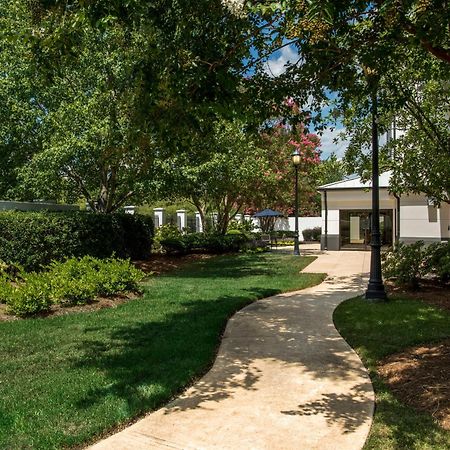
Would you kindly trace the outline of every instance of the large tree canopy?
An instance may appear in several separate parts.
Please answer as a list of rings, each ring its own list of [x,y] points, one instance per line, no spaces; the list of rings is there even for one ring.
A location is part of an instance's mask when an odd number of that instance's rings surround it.
[[[17,185],[17,169],[25,163],[36,152],[40,150],[42,137],[40,121],[44,113],[40,100],[42,92],[42,81],[39,76],[29,42],[17,39],[17,35],[25,32],[25,24],[23,20],[24,11],[23,7],[14,8],[12,3],[5,0],[0,5],[0,197],[5,198],[15,197],[12,188]]]
[[[80,195],[87,200],[93,209],[102,212],[112,212],[126,201],[139,201],[152,185],[154,162],[187,151],[196,151],[191,144],[193,140],[204,139],[211,131],[212,124],[220,117],[232,118],[242,116],[251,120],[249,104],[254,100],[247,83],[240,72],[250,54],[249,41],[257,45],[258,37],[256,19],[237,18],[226,10],[219,1],[203,1],[194,9],[189,1],[123,2],[41,1],[25,2],[9,0],[2,7],[9,18],[3,22],[8,37],[10,64],[8,81],[19,79],[19,70],[29,70],[21,61],[31,62],[34,75],[41,80],[39,95],[27,87],[33,77],[20,88],[23,109],[39,109],[39,115],[28,119],[26,126],[39,128],[39,139],[32,143],[33,151],[27,153],[23,147],[9,166],[13,174],[20,173],[20,184],[14,191],[17,197],[73,199]],[[2,144],[13,154],[13,138],[5,135]],[[21,134],[17,139],[25,142],[31,138]],[[20,43],[24,49],[21,53],[13,50]]]
[[[445,169],[448,165],[448,129],[445,125],[449,68],[449,10],[444,0],[316,1],[285,0],[281,1],[199,0],[193,9],[191,0],[113,1],[5,0],[1,5],[2,63],[0,97],[4,99],[0,137],[3,181],[0,190],[22,198],[55,197],[67,200],[81,195],[98,211],[111,212],[127,201],[139,200],[153,189],[155,161],[168,161],[175,155],[185,161],[195,161],[195,152],[203,162],[205,142],[217,132],[217,123],[241,123],[243,128],[256,130],[267,118],[282,116],[293,129],[300,123],[306,124],[302,134],[306,136],[311,123],[318,127],[322,124],[321,111],[330,92],[335,92],[335,111],[343,116],[352,140],[353,162],[363,169],[366,122],[374,89],[378,90],[382,130],[395,115],[398,124],[408,124],[408,130],[396,144],[396,161],[391,163],[398,193],[417,188],[440,200],[447,200],[437,192],[445,189]],[[265,61],[273,51],[287,45],[296,46],[299,60],[292,61],[284,74],[276,78],[267,73]],[[301,107],[302,113],[296,112],[282,101],[290,93]],[[439,168],[443,168],[433,185],[425,181]],[[414,167],[421,176],[414,176]]]
[[[381,131],[387,131],[395,117],[399,126],[403,128],[403,134],[390,142],[389,148],[396,148],[384,167],[394,169],[393,188],[396,192],[423,192],[438,201],[448,201],[448,174],[450,147],[448,123],[449,111],[448,81],[450,76],[450,30],[449,26],[450,10],[446,1],[399,0],[369,1],[286,1],[279,2],[255,2],[252,11],[266,18],[276,16],[276,21],[267,20],[267,54],[281,46],[291,45],[298,50],[298,58],[287,65],[286,72],[278,77],[271,84],[284,84],[286,90],[304,104],[308,103],[320,111],[325,99],[333,91],[334,115],[343,117],[351,143],[348,159],[359,172],[365,169],[369,160],[363,152],[370,140],[370,115],[374,97],[378,97]],[[271,83],[261,62],[259,76],[265,83]]]

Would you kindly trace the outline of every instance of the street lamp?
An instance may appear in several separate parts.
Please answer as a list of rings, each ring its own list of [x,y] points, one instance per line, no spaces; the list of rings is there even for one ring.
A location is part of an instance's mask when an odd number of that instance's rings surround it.
[[[377,93],[376,87],[374,87],[372,95],[372,227],[371,250],[371,255],[370,276],[367,291],[366,289],[365,298],[370,301],[385,301],[387,297],[383,283],[382,277],[381,260],[381,242],[380,227],[379,198],[379,161],[378,128]]]
[[[298,215],[298,168],[301,162],[300,154],[298,149],[294,149],[296,150],[292,153],[292,162],[294,166],[295,170],[295,225],[294,248],[294,255],[300,255],[299,246],[299,238]]]

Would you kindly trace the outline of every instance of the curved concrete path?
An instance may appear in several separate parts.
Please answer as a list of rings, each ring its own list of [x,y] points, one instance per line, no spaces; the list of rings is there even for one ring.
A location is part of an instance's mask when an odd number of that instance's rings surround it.
[[[94,450],[193,449],[287,449],[360,449],[365,442],[371,423],[374,405],[374,395],[368,375],[359,358],[337,332],[332,321],[332,313],[340,302],[361,293],[366,285],[364,280],[368,267],[370,254],[365,252],[336,252],[322,253],[313,248],[303,251],[322,254],[304,271],[313,272],[327,272],[330,276],[320,285],[300,291],[275,296],[258,301],[237,313],[228,323],[216,361],[210,372],[180,397],[165,407],[147,416],[128,428],[94,445]]]

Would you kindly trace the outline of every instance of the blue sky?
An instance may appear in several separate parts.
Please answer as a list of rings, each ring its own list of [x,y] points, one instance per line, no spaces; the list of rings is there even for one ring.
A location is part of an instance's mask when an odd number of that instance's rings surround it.
[[[332,141],[337,138],[340,132],[344,131],[344,126],[339,122],[333,125],[333,131],[331,128],[327,128],[323,133],[321,137],[322,147],[321,146],[322,154],[322,159],[325,159],[334,153],[340,158],[344,155],[348,142],[344,140],[339,140],[338,144]],[[293,46],[287,46],[271,55],[266,64],[267,66],[267,73],[271,76],[275,77],[283,73],[288,62],[292,63],[298,61],[298,54],[296,50]],[[327,113],[326,108],[324,108],[324,113]]]

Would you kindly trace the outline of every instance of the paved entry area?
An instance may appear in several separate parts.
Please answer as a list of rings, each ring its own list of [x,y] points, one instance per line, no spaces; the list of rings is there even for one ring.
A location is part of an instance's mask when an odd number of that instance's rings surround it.
[[[336,306],[342,301],[360,294],[365,288],[370,252],[321,252],[311,248],[308,253],[318,253],[318,259],[305,269],[309,272],[327,272],[330,276],[321,285],[301,291],[279,295],[258,301],[237,313],[228,323],[216,361],[211,371],[178,399],[124,430],[94,445],[92,449],[234,449],[306,449],[360,449],[365,442],[371,423],[374,405],[374,395],[368,375],[359,358],[338,333],[333,325],[332,314]]]

